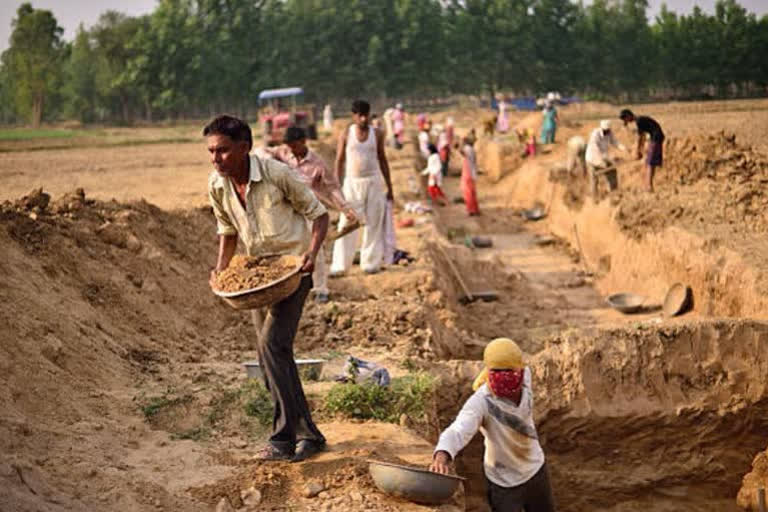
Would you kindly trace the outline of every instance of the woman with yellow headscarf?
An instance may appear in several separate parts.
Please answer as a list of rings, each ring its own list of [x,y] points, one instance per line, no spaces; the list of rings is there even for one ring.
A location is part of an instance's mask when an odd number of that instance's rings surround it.
[[[435,449],[431,471],[445,474],[451,472],[451,464],[455,457],[470,441],[479,429],[485,438],[484,470],[488,486],[488,498],[492,512],[548,512],[556,510],[543,451],[539,443],[533,417],[533,403],[531,371],[524,363],[522,351],[514,341],[504,338],[498,338],[489,343],[484,350],[484,368],[473,383],[474,394],[465,403],[454,422],[442,433]]]

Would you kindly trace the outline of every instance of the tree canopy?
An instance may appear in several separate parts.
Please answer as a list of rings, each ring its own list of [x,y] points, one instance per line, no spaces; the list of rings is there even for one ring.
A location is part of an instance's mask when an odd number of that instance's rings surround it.
[[[61,30],[51,12],[22,4],[12,22],[10,45],[0,60],[0,121],[38,124],[41,120],[67,117],[89,122],[116,122],[206,116],[224,110],[243,114],[254,109],[261,88],[303,85],[310,101],[321,103],[355,97],[411,99],[457,94],[492,95],[499,91],[534,95],[551,90],[590,97],[622,99],[723,97],[765,94],[768,78],[768,16],[757,17],[732,0],[717,0],[715,12],[709,15],[697,7],[689,14],[677,14],[664,7],[654,20],[648,20],[648,0],[594,0],[588,5],[564,0],[161,0],[151,14],[136,18],[107,10],[91,28],[80,27],[72,43],[63,43]]]

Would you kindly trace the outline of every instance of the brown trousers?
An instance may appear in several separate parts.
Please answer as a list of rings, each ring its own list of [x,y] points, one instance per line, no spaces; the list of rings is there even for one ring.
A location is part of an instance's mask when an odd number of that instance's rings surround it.
[[[297,367],[294,360],[293,343],[307,296],[313,285],[311,276],[304,276],[297,291],[285,299],[273,305],[267,310],[252,310],[252,319],[258,333],[258,353],[266,387],[270,391],[274,406],[273,430],[269,442],[278,449],[284,452],[294,453],[297,441],[306,440],[324,443],[325,439],[312,420],[308,404],[304,394]]]

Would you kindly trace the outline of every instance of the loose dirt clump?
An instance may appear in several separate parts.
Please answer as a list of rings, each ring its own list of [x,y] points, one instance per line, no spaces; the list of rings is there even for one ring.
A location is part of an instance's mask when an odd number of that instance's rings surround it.
[[[637,240],[648,232],[657,232],[672,224],[694,229],[705,230],[715,225],[727,225],[727,230],[736,234],[765,233],[768,229],[768,219],[765,215],[768,199],[765,188],[768,183],[768,156],[737,142],[735,135],[721,132],[713,134],[668,139],[665,149],[666,164],[657,173],[655,194],[624,193],[616,219],[622,229]]]
[[[289,274],[296,269],[294,258],[278,256],[267,256],[253,257],[242,255],[235,255],[230,263],[229,267],[217,275],[217,289],[224,292],[234,292],[252,289],[267,285]]]

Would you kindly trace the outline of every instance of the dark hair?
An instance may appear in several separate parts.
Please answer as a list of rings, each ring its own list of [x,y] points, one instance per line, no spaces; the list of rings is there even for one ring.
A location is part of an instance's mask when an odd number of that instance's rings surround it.
[[[352,107],[351,109],[352,113],[366,115],[370,113],[370,105],[367,101],[361,100],[356,100],[352,103]]]
[[[289,126],[286,130],[284,134],[283,141],[285,143],[295,142],[301,140],[306,139],[306,133],[304,129],[300,127],[296,126]]]
[[[635,118],[633,117],[635,117],[634,113],[630,110],[628,109],[624,109],[620,112],[619,119],[623,120],[629,117]]]
[[[247,142],[250,150],[253,144],[251,129],[249,125],[244,121],[235,117],[227,115],[220,115],[211,120],[203,129],[203,136],[218,135],[222,135],[227,136],[235,142]]]
[[[438,153],[438,149],[435,145],[431,143],[427,146],[430,153],[431,154]]]

